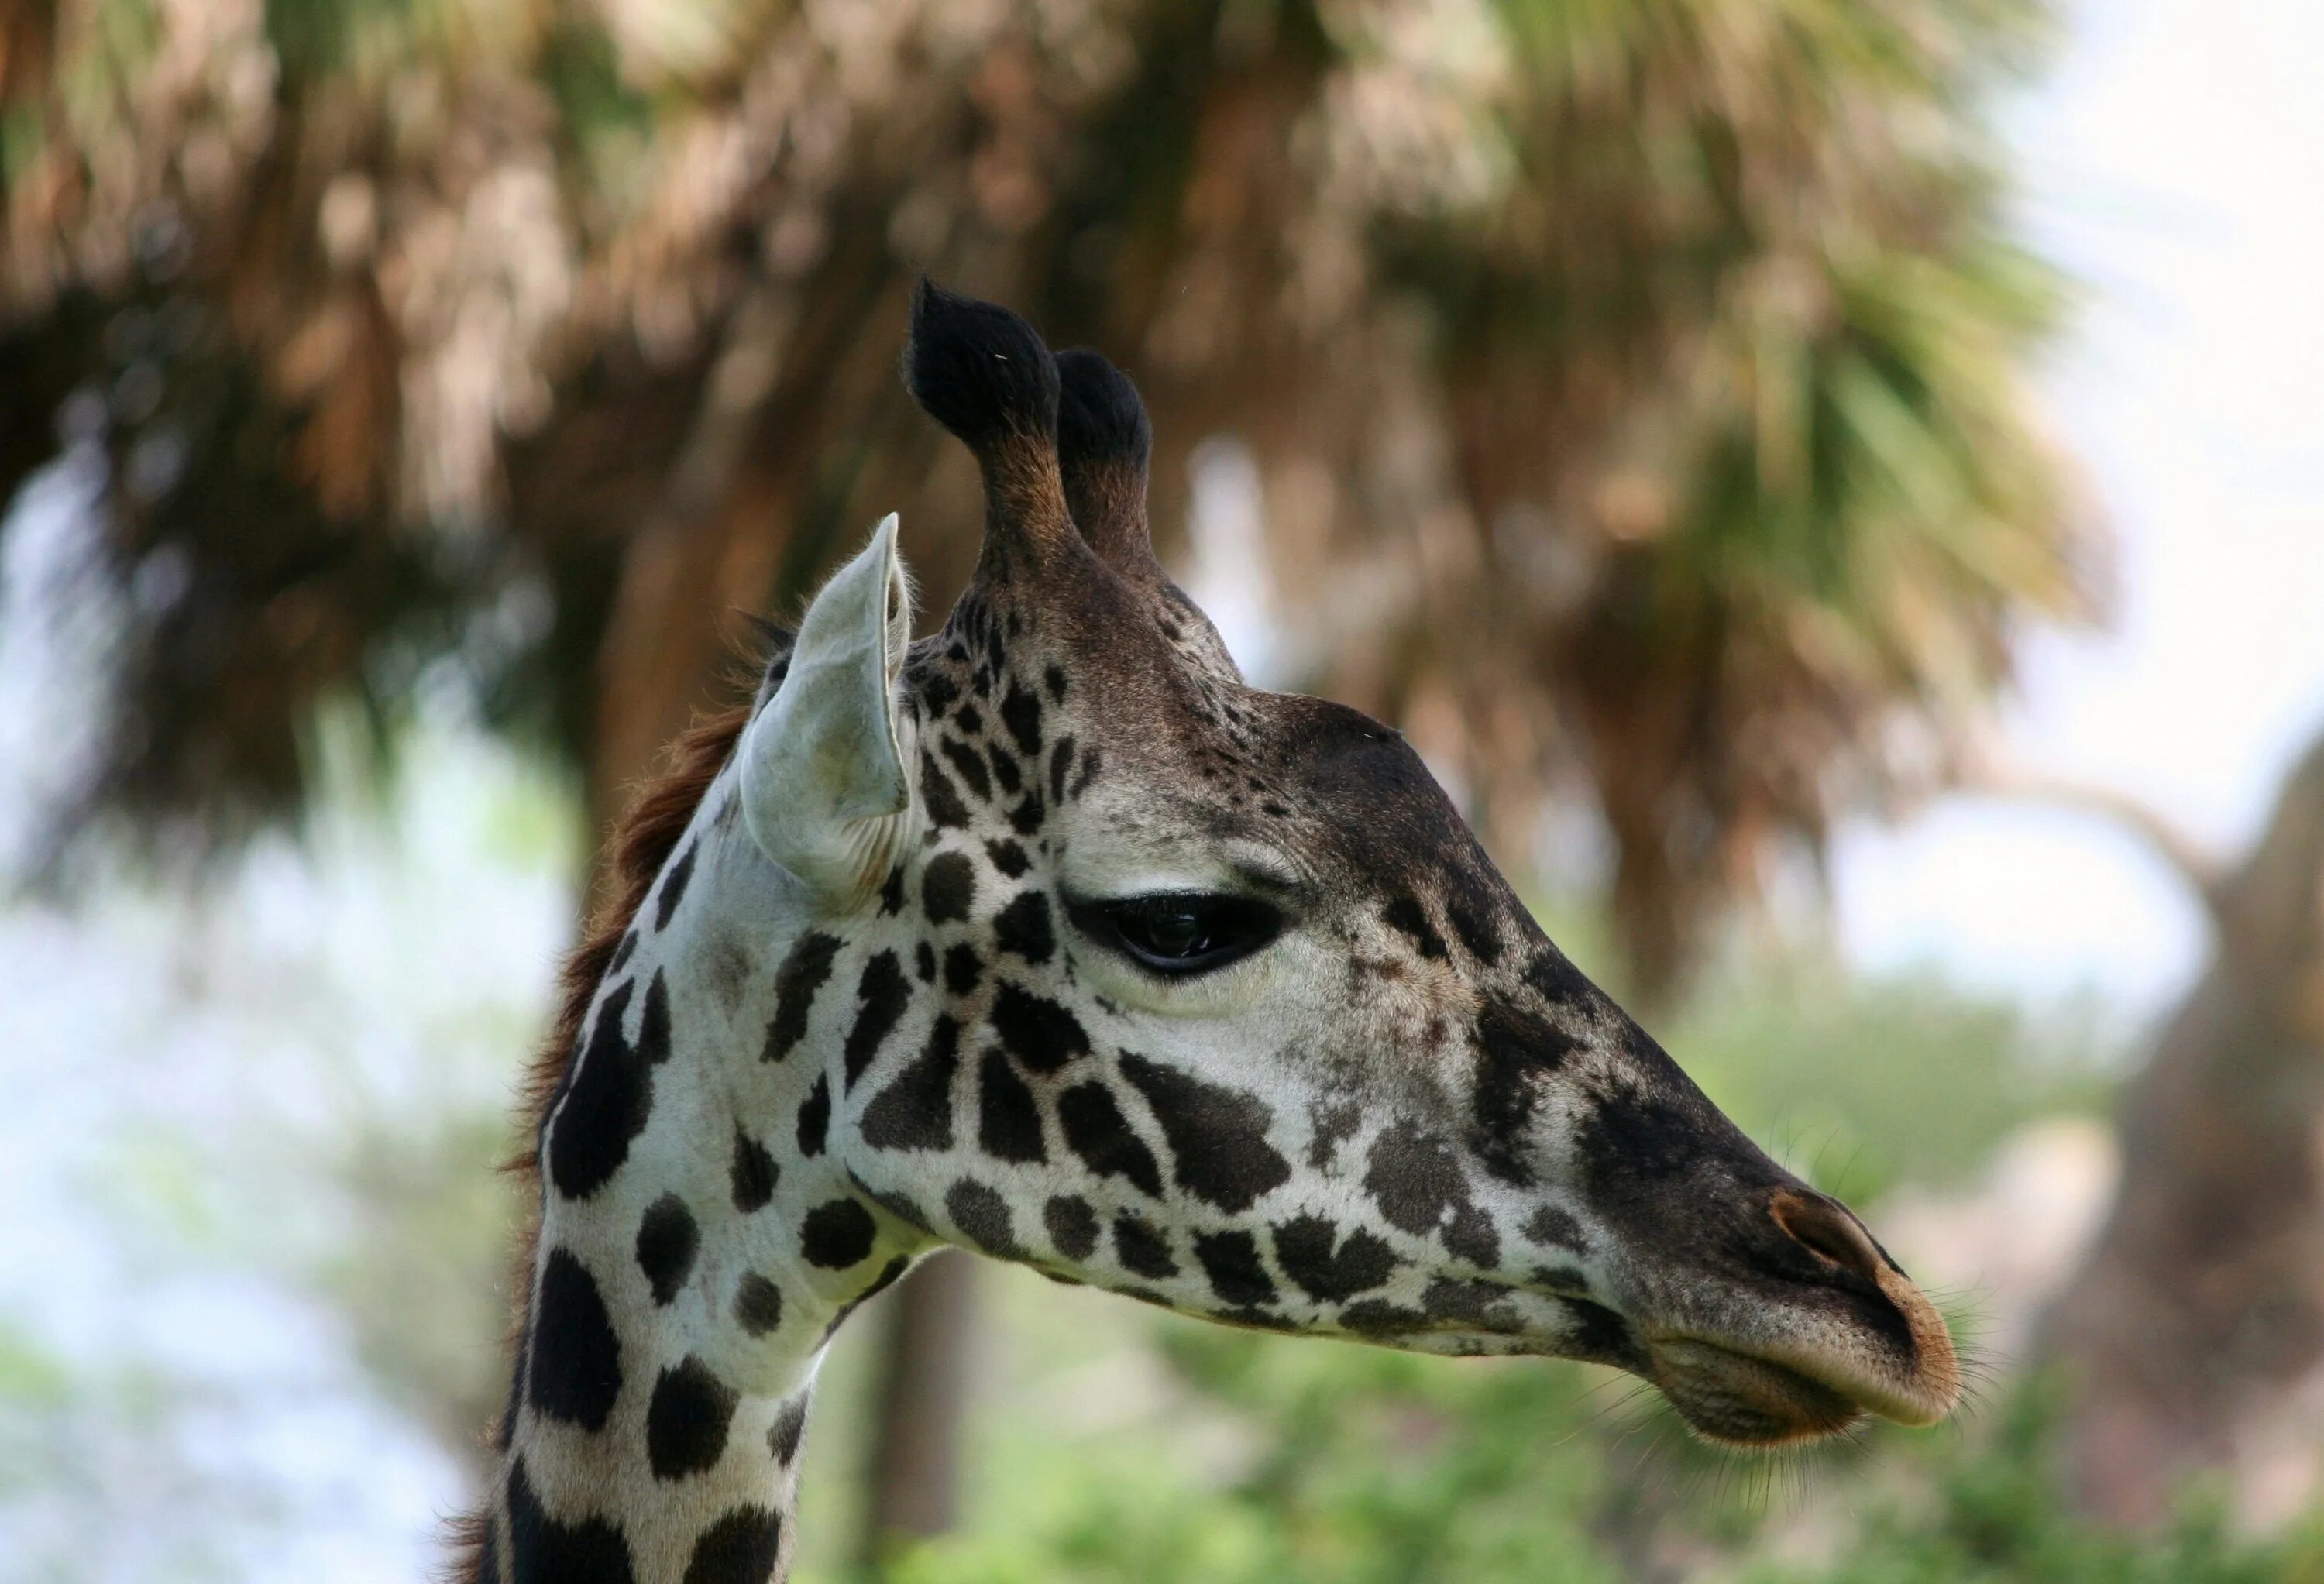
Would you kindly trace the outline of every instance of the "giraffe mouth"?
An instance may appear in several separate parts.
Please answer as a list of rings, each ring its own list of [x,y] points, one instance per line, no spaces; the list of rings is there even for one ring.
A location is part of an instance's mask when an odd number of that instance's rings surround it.
[[[1772,1449],[1839,1434],[1867,1414],[1915,1428],[1933,1424],[1950,1414],[1961,1392],[1960,1367],[1949,1328],[1935,1306],[1840,1202],[1793,1183],[1777,1188],[1742,1222],[1741,1258],[1729,1257],[1721,1272],[1671,1273],[1629,1294],[1626,1306],[1644,1358],[1633,1371],[1655,1385],[1692,1430],[1710,1441],[1742,1448]]]
[[[1791,1367],[1714,1344],[1689,1339],[1654,1344],[1649,1349],[1646,1376],[1692,1430],[1713,1443],[1766,1450],[1815,1441],[1843,1432],[1860,1418],[1863,1411],[1849,1395]]]
[[[1646,1375],[1692,1430],[1708,1441],[1734,1447],[1767,1450],[1808,1442],[1842,1432],[1868,1414],[1913,1427],[1932,1424],[1948,1415],[1958,1396],[1957,1376],[1923,1371],[1903,1382],[1832,1360],[1772,1357],[1694,1338],[1672,1338],[1648,1343]]]
[[[1517,1289],[1555,1301],[1580,1329],[1559,1339],[1558,1354],[1612,1366],[1643,1378],[1655,1387],[1695,1433],[1711,1442],[1742,1450],[1768,1450],[1812,1442],[1844,1432],[1869,1415],[1910,1426],[1928,1426],[1948,1416],[1960,1392],[1959,1364],[1947,1330],[1932,1304],[1899,1274],[1887,1298],[1895,1305],[1912,1339],[1909,1361],[1829,1313],[1777,1322],[1773,1335],[1748,1340],[1642,1324],[1572,1294],[1527,1287]]]
[[[1698,1434],[1716,1443],[1764,1450],[1811,1441],[1843,1432],[1867,1414],[1915,1428],[1937,1423],[1951,1412],[1960,1393],[1960,1364],[1948,1330],[1933,1304],[1897,1271],[1880,1293],[1903,1322],[1904,1349],[1828,1314],[1773,1328],[1775,1334],[1750,1339],[1708,1337],[1694,1331],[1644,1331],[1646,1367],[1641,1370]]]

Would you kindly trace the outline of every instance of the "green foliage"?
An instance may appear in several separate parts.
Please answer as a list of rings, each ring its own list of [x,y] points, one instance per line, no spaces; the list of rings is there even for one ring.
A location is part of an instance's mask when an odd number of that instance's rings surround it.
[[[1939,1454],[1924,1459],[1933,1481],[1933,1501],[1884,1503],[1872,1511],[1843,1561],[1814,1572],[1763,1565],[1744,1574],[1745,1584],[2312,1584],[2324,1579],[2324,1522],[2314,1518],[2268,1542],[2240,1540],[2230,1532],[2218,1504],[2199,1495],[2153,1534],[2135,1537],[2105,1533],[2076,1521],[2057,1502],[2046,1435],[2053,1404],[2050,1392],[2031,1386],[2012,1396],[1987,1436],[1942,1441]]]
[[[1176,1401],[1150,1428],[1059,1433],[1052,1414],[1003,1428],[974,1492],[977,1528],[961,1538],[914,1551],[889,1570],[895,1584],[1015,1584],[1068,1579],[1112,1584],[1195,1578],[1231,1584],[1305,1579],[1394,1584],[1434,1579],[1609,1584],[1618,1576],[1591,1543],[1587,1526],[1605,1476],[1593,1442],[1578,1439],[1600,1406],[1583,1367],[1562,1363],[1449,1362],[1336,1343],[1289,1341],[1123,1311],[1124,1342],[1145,1331],[1162,1357]]]
[[[603,28],[576,18],[562,16],[544,37],[539,66],[541,80],[556,104],[562,131],[580,156],[588,178],[582,198],[607,200],[617,209],[639,196],[631,189],[656,130],[655,103],[622,79],[617,51]]]
[[[68,1402],[73,1383],[69,1368],[19,1325],[0,1315],[0,1406],[11,1414],[21,1414],[35,1409],[52,1410]]]
[[[2081,1524],[2059,1504],[2050,1458],[2051,1394],[2020,1387],[1964,1429],[1875,1432],[1861,1445],[1776,1461],[1732,1457],[1684,1441],[1658,1413],[1607,1414],[1579,1367],[1552,1363],[1426,1360],[1347,1346],[1267,1339],[1164,1320],[1147,1328],[1179,1385],[1209,1411],[1243,1421],[1250,1441],[1233,1456],[1186,1457],[1166,1423],[1091,1440],[1046,1417],[982,1445],[970,1531],[914,1550],[876,1575],[885,1584],[1132,1584],[1196,1578],[1225,1584],[1609,1584],[1635,1574],[1624,1548],[1641,1537],[1659,1559],[1683,1558],[1682,1574],[1756,1584],[2318,1584],[2324,1579],[2324,1517],[2265,1541],[2238,1537],[2201,1492],[2147,1536],[2113,1535]],[[826,1564],[802,1570],[801,1584],[846,1576]],[[1822,1560],[1774,1560],[1805,1549]]]

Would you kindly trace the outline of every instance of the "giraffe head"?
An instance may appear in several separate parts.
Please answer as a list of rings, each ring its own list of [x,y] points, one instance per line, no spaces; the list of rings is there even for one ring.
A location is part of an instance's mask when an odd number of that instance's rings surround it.
[[[1130,382],[1092,354],[1052,355],[1015,315],[922,287],[906,375],[922,407],[977,454],[986,487],[986,538],[978,571],[941,633],[916,646],[892,517],[814,603],[772,670],[737,752],[742,818],[763,853],[796,880],[808,922],[779,970],[769,1048],[826,1049],[827,1149],[882,1223],[1203,1317],[1443,1353],[1539,1353],[1609,1362],[1651,1380],[1701,1434],[1729,1443],[1771,1446],[1830,1433],[1866,1412],[1913,1424],[1942,1418],[1959,1393],[1957,1361],[1941,1317],[1848,1209],[1777,1166],[1545,938],[1402,737],[1347,706],[1247,687],[1207,620],[1157,566],[1144,520],[1148,421]]]

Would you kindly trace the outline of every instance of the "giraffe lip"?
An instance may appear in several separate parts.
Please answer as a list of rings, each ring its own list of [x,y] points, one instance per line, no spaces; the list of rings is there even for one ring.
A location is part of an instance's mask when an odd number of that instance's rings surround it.
[[[1863,1411],[1851,1395],[1787,1364],[1694,1338],[1670,1338],[1648,1342],[1646,1375],[1695,1432],[1714,1443],[1764,1450],[1821,1439],[1847,1429]]]
[[[1854,1350],[1779,1343],[1751,1345],[1688,1334],[1665,1334],[1646,1338],[1647,1376],[1697,1432],[1712,1440],[1742,1446],[1772,1447],[1813,1440],[1840,1432],[1867,1414],[1911,1427],[1932,1425],[1949,1414],[1959,1395],[1958,1373],[1950,1345],[1930,1365],[1901,1372],[1857,1356]]]

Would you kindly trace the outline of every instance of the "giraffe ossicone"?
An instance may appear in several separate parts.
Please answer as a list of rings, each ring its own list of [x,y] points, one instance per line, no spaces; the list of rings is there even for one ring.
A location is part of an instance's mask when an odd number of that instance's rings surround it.
[[[1155,564],[1145,518],[1148,421],[1130,382],[1092,353],[1051,354],[1015,315],[923,285],[915,298],[906,378],[923,408],[976,451],[986,486],[986,535],[976,574],[940,631],[916,644],[892,516],[773,649],[757,699],[682,742],[671,780],[645,793],[621,849],[627,894],[575,962],[536,1107],[541,1199],[497,1474],[470,1533],[475,1579],[756,1584],[787,1570],[807,1399],[823,1348],[853,1307],[945,1243],[1220,1322],[1443,1353],[1556,1355],[1606,1362],[1651,1380],[1702,1435],[1741,1446],[1775,1446],[1835,1432],[1866,1413],[1924,1424],[1950,1411],[1960,1375],[1942,1320],[1849,1211],[1772,1163],[1542,934],[1399,734],[1342,705],[1248,688],[1207,621]]]

